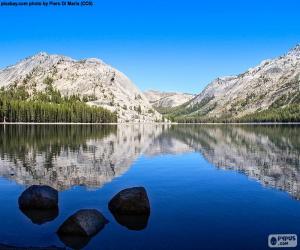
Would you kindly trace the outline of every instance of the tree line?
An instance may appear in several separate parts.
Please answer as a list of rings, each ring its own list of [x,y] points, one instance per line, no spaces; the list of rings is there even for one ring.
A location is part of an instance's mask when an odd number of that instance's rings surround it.
[[[52,122],[57,123],[61,122],[72,123],[108,123],[117,122],[117,114],[113,113],[106,109],[100,107],[90,106],[83,102],[80,97],[76,95],[68,96],[62,96],[59,91],[53,88],[51,78],[46,78],[44,82],[47,86],[44,92],[36,92],[31,95],[26,90],[24,86],[18,87],[12,87],[7,89],[1,88],[0,91],[0,121],[13,122],[35,122],[39,123],[44,122]]]
[[[101,140],[106,137],[117,132],[117,125],[99,125],[95,126],[91,124],[83,127],[74,125],[35,125],[37,126],[27,125],[22,126],[14,125],[7,126],[4,130],[4,126],[0,127],[0,157],[7,156],[10,161],[13,162],[17,159],[22,162],[24,167],[29,163],[26,160],[26,155],[30,152],[44,153],[47,157],[45,167],[50,166],[51,164],[52,157],[59,156],[62,152],[70,150],[74,152],[81,150],[86,153],[89,149],[87,143],[90,139],[97,140]]]
[[[171,121],[181,123],[232,123],[255,122],[300,122],[300,104],[291,104],[284,107],[274,108],[269,108],[265,110],[256,112],[239,117],[235,117],[231,115],[223,115],[222,117],[196,116],[197,115],[192,116],[188,116],[168,117]]]
[[[239,119],[240,122],[300,122],[300,104],[291,104],[284,107],[276,108],[269,108],[269,109],[258,112],[252,113],[254,114],[249,114]]]

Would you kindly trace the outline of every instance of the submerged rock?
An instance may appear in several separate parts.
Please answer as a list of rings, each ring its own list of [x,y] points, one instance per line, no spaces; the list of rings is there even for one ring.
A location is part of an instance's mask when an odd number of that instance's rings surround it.
[[[22,209],[54,209],[58,207],[58,191],[49,186],[41,185],[32,185],[24,191],[21,195],[18,200],[19,206]]]
[[[23,213],[25,215],[32,221],[32,223],[40,225],[53,220],[58,216],[59,212],[58,208],[54,208],[52,209],[20,209]]]
[[[147,226],[148,222],[149,214],[143,215],[124,215],[112,213],[116,221],[121,225],[125,227],[130,230],[136,230],[136,231],[145,229]]]
[[[111,200],[108,205],[109,209],[113,214],[122,215],[149,215],[150,213],[150,205],[148,197],[146,191],[144,187],[135,187],[131,188],[125,189],[116,194]]]
[[[57,232],[60,236],[66,235],[70,236],[74,236],[89,237],[94,235],[100,231],[108,222],[108,220],[98,211],[94,209],[83,209],[78,211],[67,219],[59,228]]]
[[[58,235],[58,236],[61,241],[65,246],[70,248],[73,249],[80,249],[84,248],[88,244],[92,237],[85,236],[81,236],[65,235]]]

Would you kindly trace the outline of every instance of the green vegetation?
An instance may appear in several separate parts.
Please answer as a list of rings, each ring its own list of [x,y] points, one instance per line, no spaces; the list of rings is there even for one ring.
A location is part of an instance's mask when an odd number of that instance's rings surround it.
[[[283,95],[279,98],[278,98],[274,101],[270,107],[271,108],[278,108],[283,106],[287,104],[287,103],[292,104],[296,104],[300,105],[300,92],[296,91],[298,92],[292,93],[288,93]]]
[[[197,116],[193,115],[195,116],[187,116],[173,117],[171,121],[181,123],[224,123],[229,122],[227,119],[223,118],[212,117],[202,116]]]
[[[171,121],[176,122],[190,122],[190,120],[194,120],[195,118],[199,119],[198,118],[202,117],[208,113],[213,109],[215,108],[216,104],[217,103],[213,103],[213,105],[207,105],[210,101],[214,99],[214,97],[208,97],[206,98],[205,98],[200,102],[196,104],[190,105],[191,101],[185,103],[179,106],[171,108],[156,108],[156,110],[165,116],[165,118]]]
[[[6,90],[4,88],[0,89],[0,121],[15,122],[63,122],[86,123],[102,123],[117,122],[117,115],[103,108],[90,106],[86,105],[76,94],[68,97],[63,97],[59,91],[52,86],[53,79],[47,77],[44,81],[45,86],[46,84],[45,92],[34,92],[31,96],[26,90],[24,86],[18,87],[13,87]]]
[[[209,98],[205,99],[199,103],[188,108],[189,103],[174,108],[161,110],[165,117],[166,118],[174,122],[183,123],[230,123],[234,122],[238,123],[243,122],[300,122],[300,94],[298,91],[285,94],[284,94],[275,100],[268,109],[264,110],[259,109],[255,112],[241,117],[237,117],[241,107],[245,106],[252,102],[255,97],[253,94],[249,94],[246,99],[233,104],[232,108],[221,116],[216,117],[208,114],[211,111],[216,107],[217,103],[213,103],[212,105],[205,105],[213,99]],[[263,97],[264,95],[258,96]]]
[[[85,95],[82,97],[82,101],[84,102],[88,102],[97,100],[97,98],[94,94],[92,95]]]
[[[239,122],[300,122],[300,94],[297,90],[296,92],[291,92],[283,95],[275,100],[268,109],[250,114],[236,120]]]
[[[225,114],[221,117],[195,116],[197,115],[191,116],[185,116],[177,117],[173,118],[173,121],[181,123],[230,123],[234,122],[238,123],[247,122],[300,122],[300,104],[292,104],[284,107],[276,108],[270,108],[266,110],[260,111],[250,114],[244,116],[239,118],[235,118],[231,113]]]
[[[140,115],[142,112],[142,110],[140,104],[139,106],[135,107],[137,106],[134,106],[134,110],[138,112]]]
[[[237,120],[239,122],[299,122],[300,120],[300,105],[298,104],[294,104],[281,108],[272,108],[251,114],[245,116]]]

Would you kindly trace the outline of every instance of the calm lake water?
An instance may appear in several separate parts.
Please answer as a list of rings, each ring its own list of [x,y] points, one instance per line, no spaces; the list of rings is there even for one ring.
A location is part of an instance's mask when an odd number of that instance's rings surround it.
[[[66,247],[65,243],[86,249],[244,249],[268,249],[267,237],[270,233],[292,233],[300,236],[300,127],[277,125],[126,125],[97,126],[71,125],[67,126],[43,125],[1,125],[0,133],[0,244],[19,246],[51,246]],[[147,190],[151,206],[151,213],[146,227],[141,230],[131,230],[117,222],[107,207],[109,200],[120,190],[133,186],[144,186]],[[110,222],[93,238],[75,243],[62,242],[56,234],[56,230],[65,219],[81,208],[98,208]],[[25,214],[18,208],[18,198],[24,189],[33,184],[47,184],[59,190],[59,213],[52,215]]]

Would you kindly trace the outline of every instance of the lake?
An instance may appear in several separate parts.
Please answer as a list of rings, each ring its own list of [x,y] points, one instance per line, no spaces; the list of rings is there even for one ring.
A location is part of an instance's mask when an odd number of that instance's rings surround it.
[[[70,247],[88,249],[242,249],[268,249],[268,235],[276,233],[290,233],[300,235],[300,126],[291,125],[129,125],[0,125],[0,244],[23,247],[28,246],[40,247],[45,246]],[[119,224],[108,209],[108,203],[113,196],[123,188],[141,186],[146,188],[151,206],[151,213],[143,228],[134,231],[126,224]],[[110,221],[97,235],[84,241],[66,242],[57,237],[56,231],[65,219],[81,208],[97,208]],[[51,186],[59,190],[59,212],[53,215],[25,214],[18,208],[18,197],[31,184],[43,184]]]

